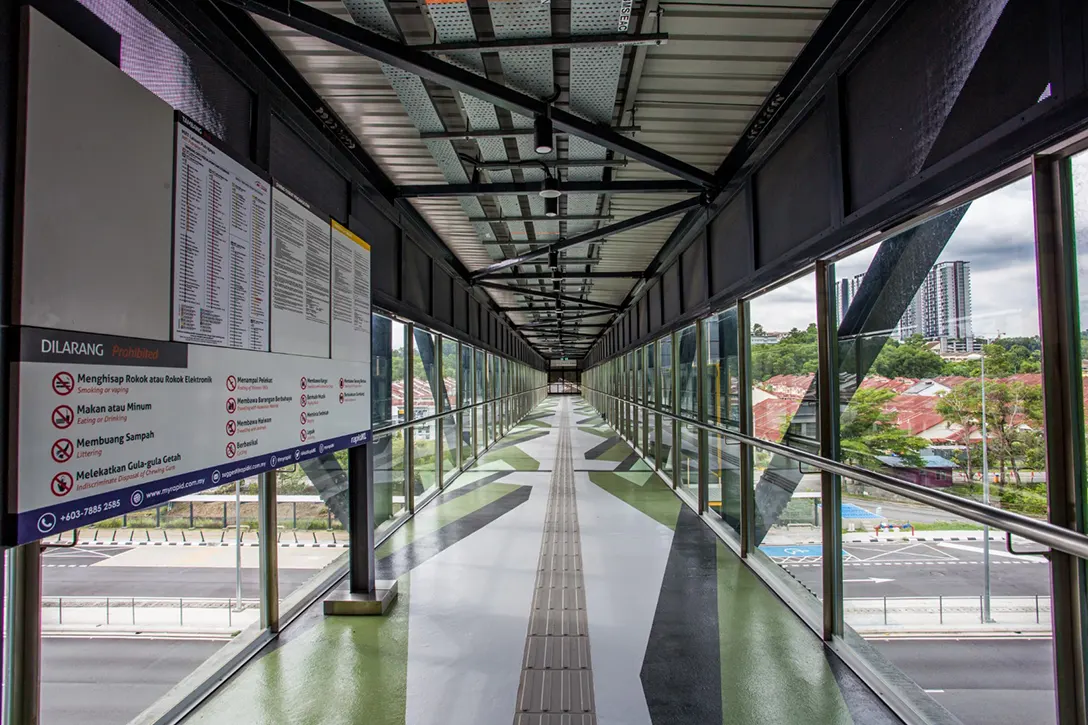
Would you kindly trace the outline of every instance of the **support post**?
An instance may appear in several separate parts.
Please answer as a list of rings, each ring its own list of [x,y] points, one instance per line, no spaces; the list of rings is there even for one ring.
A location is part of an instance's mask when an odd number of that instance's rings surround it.
[[[260,615],[261,627],[275,633],[279,631],[278,545],[277,471],[273,470],[260,475],[258,479],[259,522],[260,588]]]
[[[40,713],[41,637],[41,546],[39,542],[32,542],[9,550],[7,573],[6,631],[4,657],[3,722],[22,725],[38,725]]]
[[[830,262],[818,262],[815,271],[818,337],[818,420],[820,440],[820,454],[825,458],[834,460],[838,458],[837,432],[838,394],[836,317],[834,303],[834,270]],[[827,642],[843,632],[843,594],[841,541],[841,492],[838,476],[826,471],[821,471],[821,490],[822,512],[821,520],[823,593],[823,637]]]
[[[374,504],[373,477],[373,450],[370,443],[348,449],[349,557],[349,591],[337,590],[324,600],[324,614],[329,615],[380,615],[385,613],[397,596],[397,580],[381,581],[376,580],[375,544],[373,518]]]
[[[404,386],[405,420],[410,423],[403,430],[405,458],[404,467],[406,478],[406,496],[409,515],[414,515],[415,511],[414,446],[414,426],[410,424],[414,419],[414,385],[415,381],[414,372],[415,355],[414,324],[408,323],[407,328],[407,339],[405,347],[405,377]]]
[[[1084,489],[1085,480],[1083,407],[1081,390],[1079,317],[1077,283],[1078,266],[1074,238],[1072,177],[1069,161],[1044,156],[1033,158],[1037,275],[1040,288],[1039,307],[1043,353],[1043,392],[1049,521],[1053,524],[1082,532],[1086,531]],[[1058,723],[1084,725],[1088,720],[1088,699],[1085,682],[1086,635],[1085,630],[1088,578],[1084,561],[1053,549],[1050,557],[1051,579],[1051,609]]]
[[[696,387],[698,420],[703,423],[707,423],[706,387],[705,383],[707,354],[705,339],[705,322],[701,320],[696,323],[696,343],[697,347],[696,364],[697,383]],[[706,512],[708,507],[709,469],[709,433],[704,428],[698,428],[698,511],[700,515]]]
[[[749,307],[747,300],[740,300],[737,305],[738,355],[738,396],[740,432],[746,435],[752,435],[751,403]],[[753,454],[752,447],[745,443],[739,445],[740,459],[740,515],[739,528],[741,557],[746,558],[755,548],[755,536]]]

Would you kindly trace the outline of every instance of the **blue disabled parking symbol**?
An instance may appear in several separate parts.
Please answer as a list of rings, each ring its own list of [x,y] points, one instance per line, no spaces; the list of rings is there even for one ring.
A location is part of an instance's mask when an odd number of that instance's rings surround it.
[[[50,512],[47,512],[38,519],[37,526],[38,530],[43,534],[51,531],[56,526],[56,515]]]

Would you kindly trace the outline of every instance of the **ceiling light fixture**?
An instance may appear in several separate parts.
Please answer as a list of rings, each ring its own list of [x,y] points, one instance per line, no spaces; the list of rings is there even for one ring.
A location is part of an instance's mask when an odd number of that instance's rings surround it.
[[[545,155],[553,152],[554,146],[554,139],[553,125],[551,119],[546,115],[536,115],[534,123],[534,131],[535,149],[538,154]]]
[[[545,216],[551,218],[557,217],[559,212],[559,201],[558,197],[545,197]]]
[[[557,179],[549,174],[544,180],[539,195],[546,199],[557,199],[561,194],[559,187],[559,183]]]

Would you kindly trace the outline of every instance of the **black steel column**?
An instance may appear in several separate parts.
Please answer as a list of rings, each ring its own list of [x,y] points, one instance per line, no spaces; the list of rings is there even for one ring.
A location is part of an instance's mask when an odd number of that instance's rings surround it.
[[[376,570],[374,528],[373,456],[371,445],[365,444],[348,450],[348,495],[350,515],[348,524],[350,540],[349,553],[349,586],[352,593],[375,593],[375,576]]]

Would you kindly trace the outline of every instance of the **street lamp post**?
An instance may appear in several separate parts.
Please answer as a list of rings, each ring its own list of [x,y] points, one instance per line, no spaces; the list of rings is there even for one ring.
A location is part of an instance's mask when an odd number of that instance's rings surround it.
[[[984,353],[976,356],[972,354],[971,359],[978,359],[980,363],[981,405],[982,466],[983,504],[990,505],[990,486],[988,465],[986,404],[985,359]],[[992,622],[991,613],[990,548],[989,525],[984,523],[983,530],[984,548],[983,552],[984,571],[982,613],[982,620],[987,623]]]

